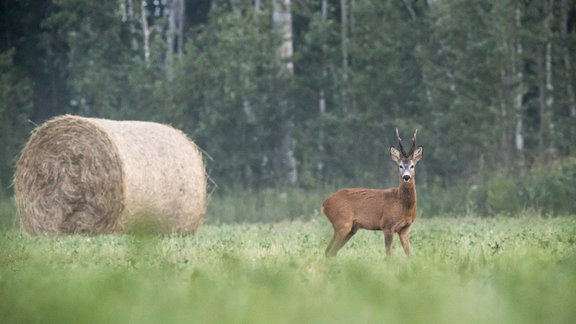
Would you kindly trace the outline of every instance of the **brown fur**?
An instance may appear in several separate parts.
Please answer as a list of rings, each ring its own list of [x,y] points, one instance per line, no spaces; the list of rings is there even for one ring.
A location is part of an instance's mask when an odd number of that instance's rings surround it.
[[[421,146],[408,157],[392,147],[390,152],[392,159],[400,166],[409,170],[410,178],[407,182],[402,177],[405,169],[400,169],[400,184],[398,188],[380,189],[352,188],[340,190],[327,198],[323,203],[322,210],[334,228],[334,235],[326,250],[326,256],[334,256],[359,229],[380,230],[384,232],[387,256],[391,254],[391,245],[394,233],[398,233],[406,255],[411,255],[411,249],[408,238],[411,227],[416,217],[416,206],[417,198],[416,193],[414,167],[422,155],[423,150]]]

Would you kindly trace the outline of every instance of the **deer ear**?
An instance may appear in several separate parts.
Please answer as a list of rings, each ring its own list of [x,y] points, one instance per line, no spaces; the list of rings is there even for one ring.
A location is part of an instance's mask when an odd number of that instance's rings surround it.
[[[392,160],[396,162],[396,163],[400,163],[401,159],[401,155],[400,151],[393,147],[390,147],[390,153]]]
[[[417,162],[423,157],[423,148],[424,147],[420,146],[414,151],[413,155],[413,159],[416,163]]]

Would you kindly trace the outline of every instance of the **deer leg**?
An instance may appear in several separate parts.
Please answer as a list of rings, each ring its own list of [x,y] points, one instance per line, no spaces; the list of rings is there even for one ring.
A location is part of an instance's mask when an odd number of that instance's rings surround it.
[[[353,225],[351,229],[347,230],[346,229],[339,231],[335,231],[334,235],[332,240],[328,246],[325,252],[326,256],[332,257],[336,255],[338,251],[342,248],[357,231],[357,226]]]
[[[393,239],[393,235],[394,233],[390,230],[386,230],[388,229],[384,230],[385,241],[385,245],[387,257],[391,255],[391,246]]]
[[[332,252],[332,251],[334,244],[338,237],[338,235],[336,231],[335,231],[333,236],[330,242],[325,251],[325,255],[328,256],[333,256],[336,254]]]
[[[399,233],[399,235],[401,243],[407,256],[410,256],[411,254],[411,247],[408,238],[411,227],[412,226],[405,226]]]

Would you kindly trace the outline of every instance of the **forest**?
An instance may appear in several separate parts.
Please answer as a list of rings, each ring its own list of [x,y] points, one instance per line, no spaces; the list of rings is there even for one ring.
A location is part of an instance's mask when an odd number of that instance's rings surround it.
[[[406,140],[418,129],[417,145],[424,145],[424,158],[418,166],[418,186],[424,210],[431,214],[475,212],[489,214],[531,209],[544,214],[573,214],[576,210],[576,75],[576,2],[569,0],[119,0],[88,1],[74,0],[1,0],[0,18],[0,200],[10,200],[15,161],[34,128],[56,115],[68,114],[115,119],[158,121],[181,129],[204,150],[212,191],[216,196],[244,189],[291,188],[310,190],[347,186],[362,187],[396,186],[399,179],[389,155],[389,147],[396,144],[395,127]]]

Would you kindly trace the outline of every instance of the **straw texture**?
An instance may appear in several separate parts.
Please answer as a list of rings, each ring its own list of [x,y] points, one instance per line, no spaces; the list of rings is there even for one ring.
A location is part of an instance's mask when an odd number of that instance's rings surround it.
[[[176,232],[187,233],[194,232],[201,222],[205,211],[206,197],[206,176],[202,155],[197,147],[184,133],[169,126],[151,122],[131,121],[116,121],[67,115],[52,119],[36,129],[23,150],[17,163],[14,181],[16,206],[23,228],[30,234],[97,233],[123,233],[145,223],[157,232],[172,233]]]

